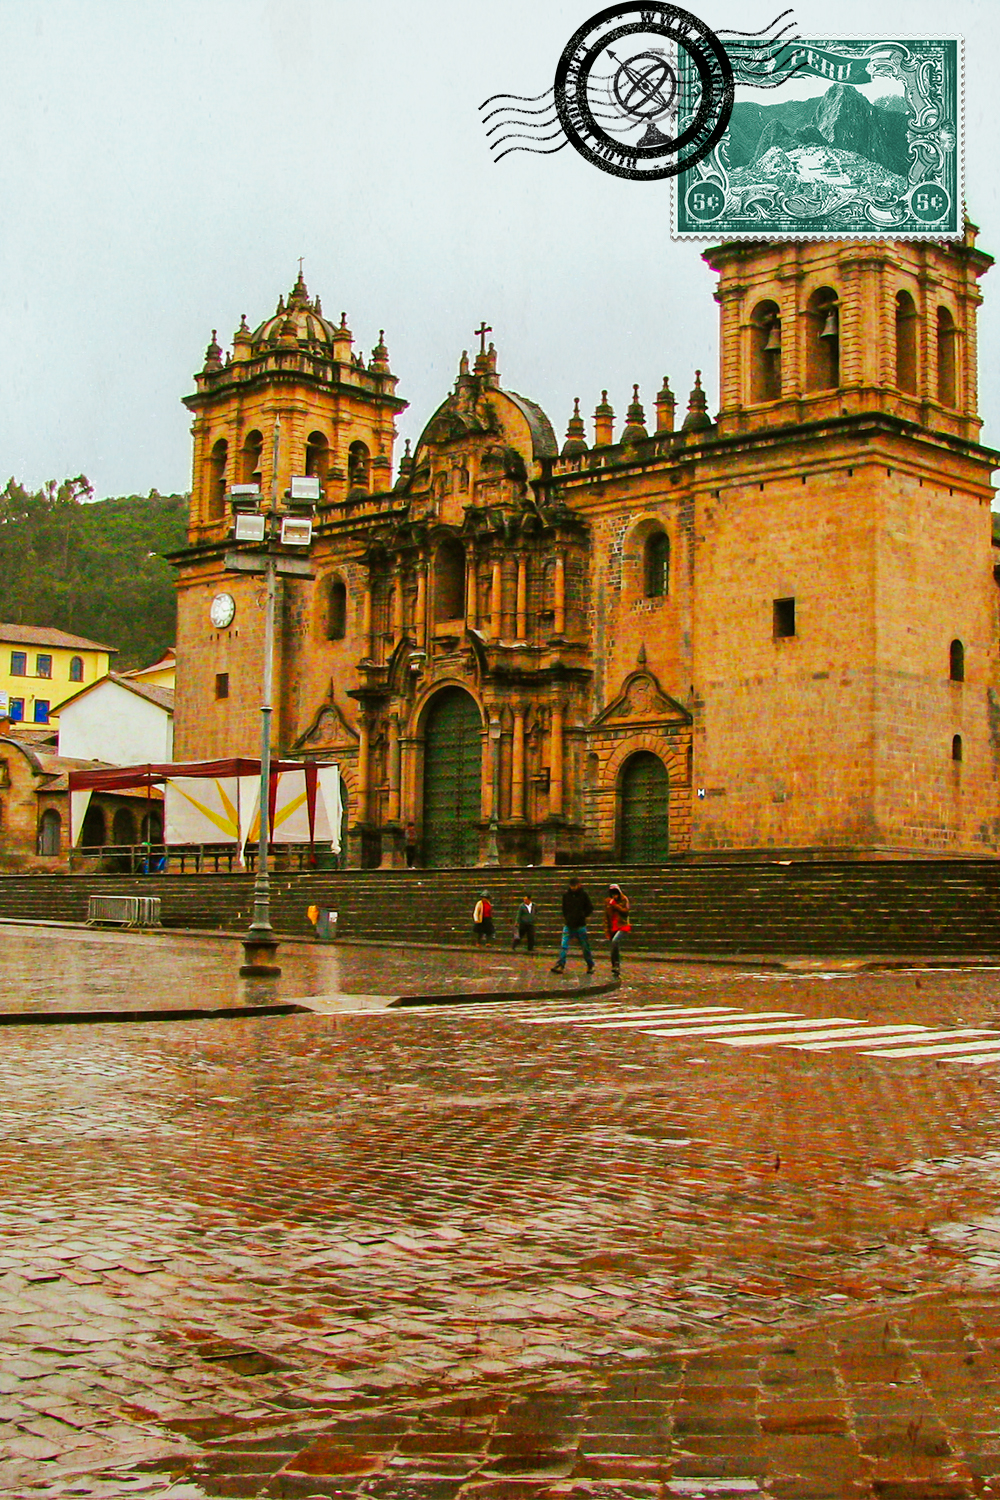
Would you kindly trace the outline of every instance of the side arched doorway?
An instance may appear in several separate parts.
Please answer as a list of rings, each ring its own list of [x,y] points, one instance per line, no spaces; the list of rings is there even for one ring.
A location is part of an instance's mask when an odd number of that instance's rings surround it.
[[[479,711],[473,698],[461,688],[444,689],[433,701],[426,717],[424,756],[423,835],[424,862],[429,867],[471,866],[477,864],[479,852],[478,824],[481,818],[481,781],[482,725]]]
[[[620,845],[622,861],[627,864],[656,864],[667,858],[669,851],[669,778],[665,765],[658,756],[648,751],[640,751],[630,757],[623,767],[620,785]]]

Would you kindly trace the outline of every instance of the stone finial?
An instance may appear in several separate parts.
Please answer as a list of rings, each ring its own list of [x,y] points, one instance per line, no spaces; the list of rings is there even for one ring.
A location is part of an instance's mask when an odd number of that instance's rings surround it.
[[[657,433],[673,431],[674,427],[676,401],[666,374],[663,378],[663,384],[657,395],[655,403],[657,414]]]
[[[641,642],[637,656],[637,669],[645,669],[647,664],[647,656],[644,641]]]
[[[626,443],[634,443],[646,439],[648,435],[645,425],[645,414],[638,395],[639,388],[637,384],[633,386],[633,400],[630,404],[627,411],[627,424],[623,432],[622,441]]]
[[[707,413],[707,399],[701,385],[700,369],[695,375],[695,384],[690,394],[688,411],[681,429],[686,432],[710,430],[714,425]]]
[[[308,305],[309,301],[307,289],[304,279],[302,267],[300,261],[299,273],[296,281],[289,296],[289,307],[293,302],[303,305]]]
[[[602,390],[602,399],[594,411],[595,431],[595,446],[599,447],[610,445],[614,442],[613,430],[614,412],[607,400],[608,390]]]
[[[222,368],[222,350],[217,341],[217,330],[213,328],[210,342],[206,349],[204,367],[205,372],[218,370]]]
[[[376,373],[389,373],[389,352],[384,341],[384,329],[380,329],[378,343],[372,351],[369,368]]]
[[[584,422],[579,409],[579,399],[577,396],[574,400],[574,410],[567,427],[566,440],[561,451],[561,456],[566,459],[578,456],[587,451]]]

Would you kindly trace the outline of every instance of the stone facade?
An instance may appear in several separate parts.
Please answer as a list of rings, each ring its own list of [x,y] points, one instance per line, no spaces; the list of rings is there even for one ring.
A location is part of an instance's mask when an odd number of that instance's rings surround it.
[[[194,480],[189,548],[176,557],[179,597],[175,755],[181,760],[258,752],[262,628],[259,579],[224,570],[231,523],[226,490],[251,482],[279,504],[293,474],[315,474],[322,485],[310,579],[282,581],[275,655],[275,750],[338,761],[346,787],[351,862],[401,864],[406,825],[431,849],[449,796],[476,779],[473,859],[510,864],[760,851],[829,854],[995,853],[1000,843],[997,612],[991,543],[992,453],[978,445],[975,338],[979,278],[991,263],[968,228],[964,244],[733,244],[709,250],[721,311],[721,411],[713,421],[698,376],[680,430],[666,379],[649,428],[637,389],[618,439],[605,393],[595,412],[592,445],[577,406],[561,449],[542,409],[500,385],[493,345],[461,360],[456,383],[392,478],[396,384],[381,337],[366,368],[345,326],[328,324],[301,282],[253,334],[242,322],[226,362],[213,336],[194,396]],[[449,719],[452,744],[435,741],[445,689],[468,694],[469,716]],[[226,628],[212,626],[208,608],[221,591],[237,605]]]

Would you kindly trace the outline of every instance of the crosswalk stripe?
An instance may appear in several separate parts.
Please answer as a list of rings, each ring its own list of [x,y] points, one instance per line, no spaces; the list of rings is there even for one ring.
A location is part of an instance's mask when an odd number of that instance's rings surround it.
[[[881,1050],[877,1051],[864,1049],[866,1055],[896,1058],[902,1058],[926,1056],[944,1056],[958,1054],[972,1055],[978,1052],[986,1053],[996,1050],[997,1042],[995,1036],[993,1040],[977,1042],[942,1042],[895,1048],[888,1052]]]
[[[808,1036],[832,1036],[840,1034],[843,1027],[851,1028],[859,1034],[863,1034],[864,1028],[863,1023],[851,1021],[835,1021],[830,1023],[818,1023],[805,1020],[767,1020],[762,1023],[755,1017],[747,1017],[740,1020],[725,1024],[708,1024],[694,1027],[662,1028],[648,1028],[648,1034],[666,1037],[677,1036],[703,1036],[711,1040],[723,1041],[730,1037],[739,1037],[742,1044],[748,1034],[751,1041],[757,1036],[766,1041],[773,1036],[790,1039],[800,1034]],[[821,1033],[816,1029],[819,1024],[824,1027]]]
[[[584,1020],[573,1023],[592,1030],[615,1029],[648,1029],[651,1025],[686,1027],[688,1023],[688,1017],[677,1018],[676,1021],[653,1015],[645,1019],[607,1020],[594,1021]],[[714,1017],[698,1025],[717,1029],[756,1024],[757,1017],[749,1017],[744,1014],[737,1013],[724,1017]],[[793,1018],[799,1013],[775,1011],[759,1013],[759,1020],[764,1021],[773,1021],[776,1025],[780,1017],[783,1024],[793,1024]]]
[[[884,1050],[896,1050],[904,1046],[951,1040],[964,1037],[972,1038],[996,1035],[1000,1046],[1000,1033],[994,1033],[988,1029],[958,1028],[935,1030],[919,1027],[915,1027],[893,1034],[879,1035],[879,1028],[866,1029],[865,1036],[866,1042],[870,1039],[872,1047]]]
[[[553,1021],[594,1024],[600,1021],[619,1017],[656,1020],[662,1017],[668,1018],[676,1015],[682,1018],[705,1015],[724,1016],[740,1016],[746,1014],[733,1007],[712,1006],[694,1007],[671,1006],[662,1008],[650,1007],[629,1011],[571,1012],[552,1014],[533,1015],[528,1019],[527,1024],[543,1025]],[[793,1014],[785,1011],[772,1014]]]
[[[865,1025],[865,1039],[872,1039],[874,1045],[890,1045],[895,1041],[903,1042],[920,1037],[926,1033],[926,1028],[913,1024],[908,1025],[904,1024],[876,1026]],[[856,1041],[837,1038],[826,1042],[810,1043],[803,1049],[813,1051],[830,1051],[854,1046]]]

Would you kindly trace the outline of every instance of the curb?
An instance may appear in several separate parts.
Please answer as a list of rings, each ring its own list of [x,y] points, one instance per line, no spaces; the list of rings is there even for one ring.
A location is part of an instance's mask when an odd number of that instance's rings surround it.
[[[438,1006],[552,999],[577,999],[590,995],[599,995],[617,991],[620,987],[620,981],[616,979],[591,985],[581,985],[572,987],[529,989],[513,991],[497,991],[428,995],[411,995],[399,996],[390,1001],[388,1008],[434,1007]]]
[[[296,1003],[289,1002],[249,1006],[141,1009],[92,1011],[0,1012],[0,1026],[9,1026],[167,1021],[201,1019],[243,1019],[264,1016],[299,1014],[312,1014],[309,1007]]]

